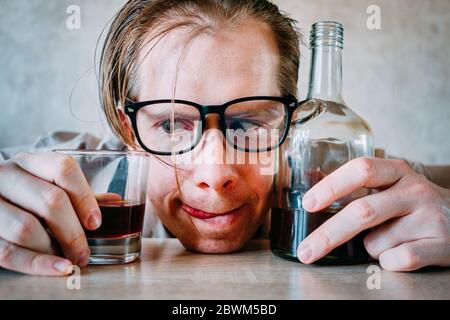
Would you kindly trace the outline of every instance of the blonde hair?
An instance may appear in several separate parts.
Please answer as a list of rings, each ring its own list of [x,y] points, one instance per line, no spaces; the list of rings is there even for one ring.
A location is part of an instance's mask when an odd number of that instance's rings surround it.
[[[121,9],[114,18],[107,34],[101,55],[99,78],[101,104],[111,128],[116,135],[126,144],[135,146],[135,138],[128,133],[122,124],[117,108],[124,106],[127,100],[134,100],[133,92],[137,84],[137,70],[139,63],[139,54],[150,31],[156,31],[156,35],[151,39],[160,39],[171,31],[180,27],[190,28],[199,33],[241,24],[249,18],[265,23],[269,26],[277,43],[280,56],[278,70],[278,85],[282,95],[291,95],[296,96],[300,53],[299,48],[301,37],[295,26],[296,21],[281,13],[276,5],[266,0],[130,0]]]

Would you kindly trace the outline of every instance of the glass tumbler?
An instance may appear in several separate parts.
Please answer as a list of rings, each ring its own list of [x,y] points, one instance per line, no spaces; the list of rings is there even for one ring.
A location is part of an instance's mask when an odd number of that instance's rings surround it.
[[[89,264],[117,264],[135,261],[141,254],[141,242],[146,202],[147,180],[149,164],[149,157],[147,153],[135,151],[73,150],[53,150],[56,152],[64,154],[75,159],[83,172],[90,187],[97,199],[102,215],[102,224],[97,230],[85,230],[86,235],[91,252]]]

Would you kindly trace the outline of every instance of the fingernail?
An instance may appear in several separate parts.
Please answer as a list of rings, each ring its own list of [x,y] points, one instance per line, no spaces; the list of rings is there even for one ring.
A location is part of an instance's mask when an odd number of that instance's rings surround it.
[[[72,269],[73,269],[72,265],[69,261],[65,260],[57,260],[53,265],[54,269],[59,272],[63,273],[68,274],[72,273]]]
[[[94,230],[101,226],[101,215],[100,211],[96,210],[93,210],[90,215],[87,222],[89,229]]]
[[[307,244],[305,245],[301,245],[297,253],[299,260],[301,260],[301,262],[308,262],[312,255],[312,251],[311,247]]]
[[[306,194],[302,199],[302,203],[303,207],[307,210],[311,210],[314,209],[316,202],[316,200],[314,196],[310,194]]]

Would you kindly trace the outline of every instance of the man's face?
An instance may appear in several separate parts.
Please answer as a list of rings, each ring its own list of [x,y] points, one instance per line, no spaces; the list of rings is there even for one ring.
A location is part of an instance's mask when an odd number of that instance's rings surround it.
[[[190,250],[215,253],[239,250],[255,232],[264,220],[268,210],[268,198],[274,175],[260,173],[265,165],[258,162],[258,153],[244,154],[247,163],[223,163],[222,155],[227,151],[237,152],[226,142],[220,129],[218,115],[211,114],[206,117],[206,126],[202,139],[195,149],[184,155],[152,158],[148,196],[152,211],[157,214],[166,228]],[[277,75],[279,60],[279,53],[271,31],[266,25],[249,20],[247,23],[231,31],[219,30],[212,33],[204,33],[196,37],[182,57],[182,50],[186,45],[186,30],[173,31],[150,50],[155,41],[148,43],[141,51],[142,63],[139,68],[138,101],[175,98],[192,101],[204,105],[218,105],[237,98],[251,96],[280,96],[277,84]]]

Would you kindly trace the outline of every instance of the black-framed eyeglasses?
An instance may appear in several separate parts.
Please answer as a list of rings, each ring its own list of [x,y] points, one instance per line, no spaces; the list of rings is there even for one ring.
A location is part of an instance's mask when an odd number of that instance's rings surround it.
[[[134,132],[141,147],[148,152],[158,155],[177,155],[193,150],[201,140],[205,127],[207,114],[218,114],[220,118],[220,127],[228,143],[238,150],[249,152],[260,152],[269,151],[280,146],[286,138],[293,112],[298,105],[296,97],[253,96],[236,99],[220,105],[201,105],[190,101],[174,99],[153,100],[126,104],[124,109],[126,114],[130,117]]]

